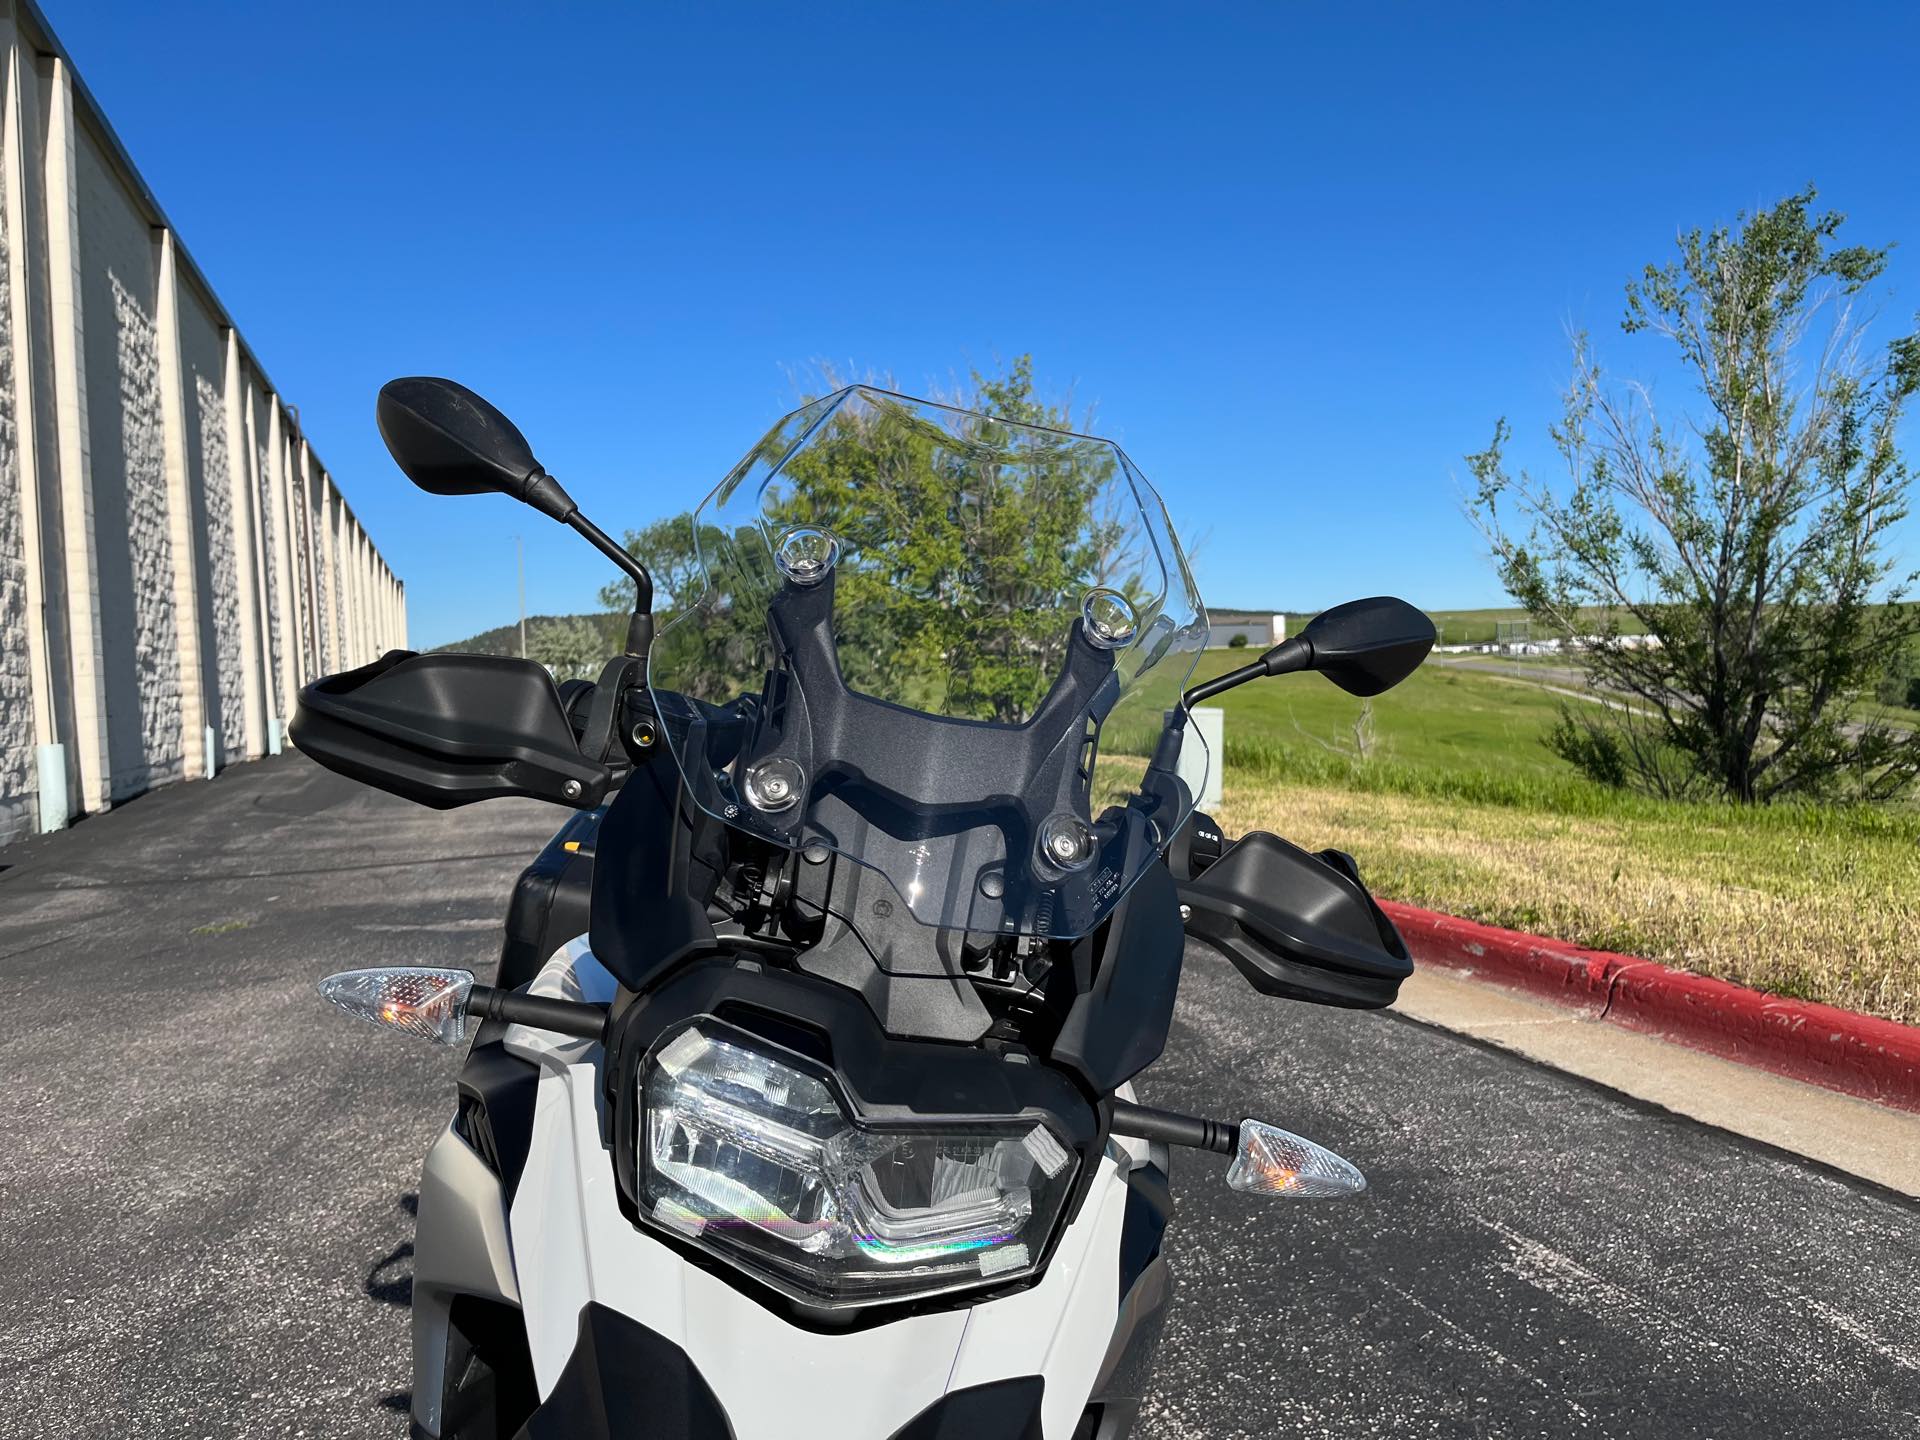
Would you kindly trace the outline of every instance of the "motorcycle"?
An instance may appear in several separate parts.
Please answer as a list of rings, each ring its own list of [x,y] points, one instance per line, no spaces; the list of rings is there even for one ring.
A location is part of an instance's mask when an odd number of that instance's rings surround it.
[[[1158,494],[1114,443],[851,386],[779,421],[693,513],[701,579],[655,619],[653,576],[582,513],[503,413],[453,381],[411,377],[383,388],[377,418],[398,467],[429,493],[505,493],[578,532],[636,585],[625,646],[592,683],[562,683],[523,658],[399,652],[306,686],[290,731],[300,750],[332,770],[431,807],[531,796],[577,811],[516,884],[495,984],[461,970],[382,966],[328,977],[324,997],[361,1018],[466,1050],[454,1115],[424,1161],[414,1253],[412,1435],[430,1440],[583,1437],[1117,1440],[1131,1431],[1171,1285],[1161,1245],[1172,1214],[1171,1149],[1230,1156],[1225,1182],[1248,1194],[1331,1199],[1363,1190],[1362,1173],[1330,1150],[1269,1123],[1171,1113],[1139,1104],[1131,1084],[1163,1051],[1187,941],[1221,951],[1260,994],[1341,1007],[1388,1006],[1413,966],[1350,857],[1253,832],[1229,844],[1192,798],[1207,761],[1191,707],[1250,680],[1312,669],[1355,695],[1379,694],[1414,671],[1435,639],[1425,615],[1385,596],[1336,607],[1249,663],[1189,685],[1208,632],[1198,592]]]

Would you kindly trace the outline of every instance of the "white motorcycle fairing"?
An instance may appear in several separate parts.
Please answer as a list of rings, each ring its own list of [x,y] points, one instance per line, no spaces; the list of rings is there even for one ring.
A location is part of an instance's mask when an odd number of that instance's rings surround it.
[[[606,1367],[607,1357],[576,1358],[599,1312],[608,1311],[645,1329],[651,1358],[677,1352],[723,1414],[734,1440],[796,1440],[813,1434],[843,1440],[888,1440],[954,1393],[1011,1381],[1040,1381],[1039,1436],[1068,1440],[1117,1354],[1116,1332],[1131,1331],[1134,1305],[1123,1310],[1121,1252],[1132,1170],[1150,1162],[1144,1142],[1114,1140],[1101,1158],[1089,1192],[1038,1283],[1000,1299],[827,1334],[796,1326],[714,1273],[689,1263],[622,1214],[611,1156],[601,1142],[601,1046],[514,1026],[505,1039],[508,1050],[541,1067],[529,1153],[507,1220],[513,1279],[541,1400],[551,1404],[571,1363]],[[616,986],[580,938],[562,949],[543,970],[531,993],[586,1000],[609,999]],[[664,1399],[655,1380],[644,1374],[600,1375],[600,1388],[619,1387],[625,1404],[642,1411]]]

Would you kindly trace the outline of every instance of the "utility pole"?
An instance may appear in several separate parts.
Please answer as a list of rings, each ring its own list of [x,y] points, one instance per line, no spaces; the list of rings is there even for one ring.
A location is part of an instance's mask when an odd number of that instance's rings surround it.
[[[520,641],[519,656],[524,660],[527,656],[526,605],[524,554],[524,537],[516,536],[516,546],[519,582],[519,625]]]

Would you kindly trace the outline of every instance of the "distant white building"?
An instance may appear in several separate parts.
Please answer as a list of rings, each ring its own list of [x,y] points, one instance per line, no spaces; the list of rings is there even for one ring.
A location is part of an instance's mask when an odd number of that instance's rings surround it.
[[[1210,610],[1207,649],[1227,648],[1233,645],[1235,636],[1242,636],[1247,647],[1263,651],[1286,639],[1285,615],[1280,613],[1224,610]]]

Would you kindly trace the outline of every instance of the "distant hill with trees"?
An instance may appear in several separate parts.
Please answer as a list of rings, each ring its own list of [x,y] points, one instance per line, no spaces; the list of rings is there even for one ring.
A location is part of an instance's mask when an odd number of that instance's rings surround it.
[[[529,616],[526,623],[526,656],[546,665],[559,679],[596,677],[607,660],[621,652],[625,643],[627,616],[614,613],[588,613],[582,614]],[[521,628],[517,621],[435,648],[436,652],[513,656],[521,655]]]

